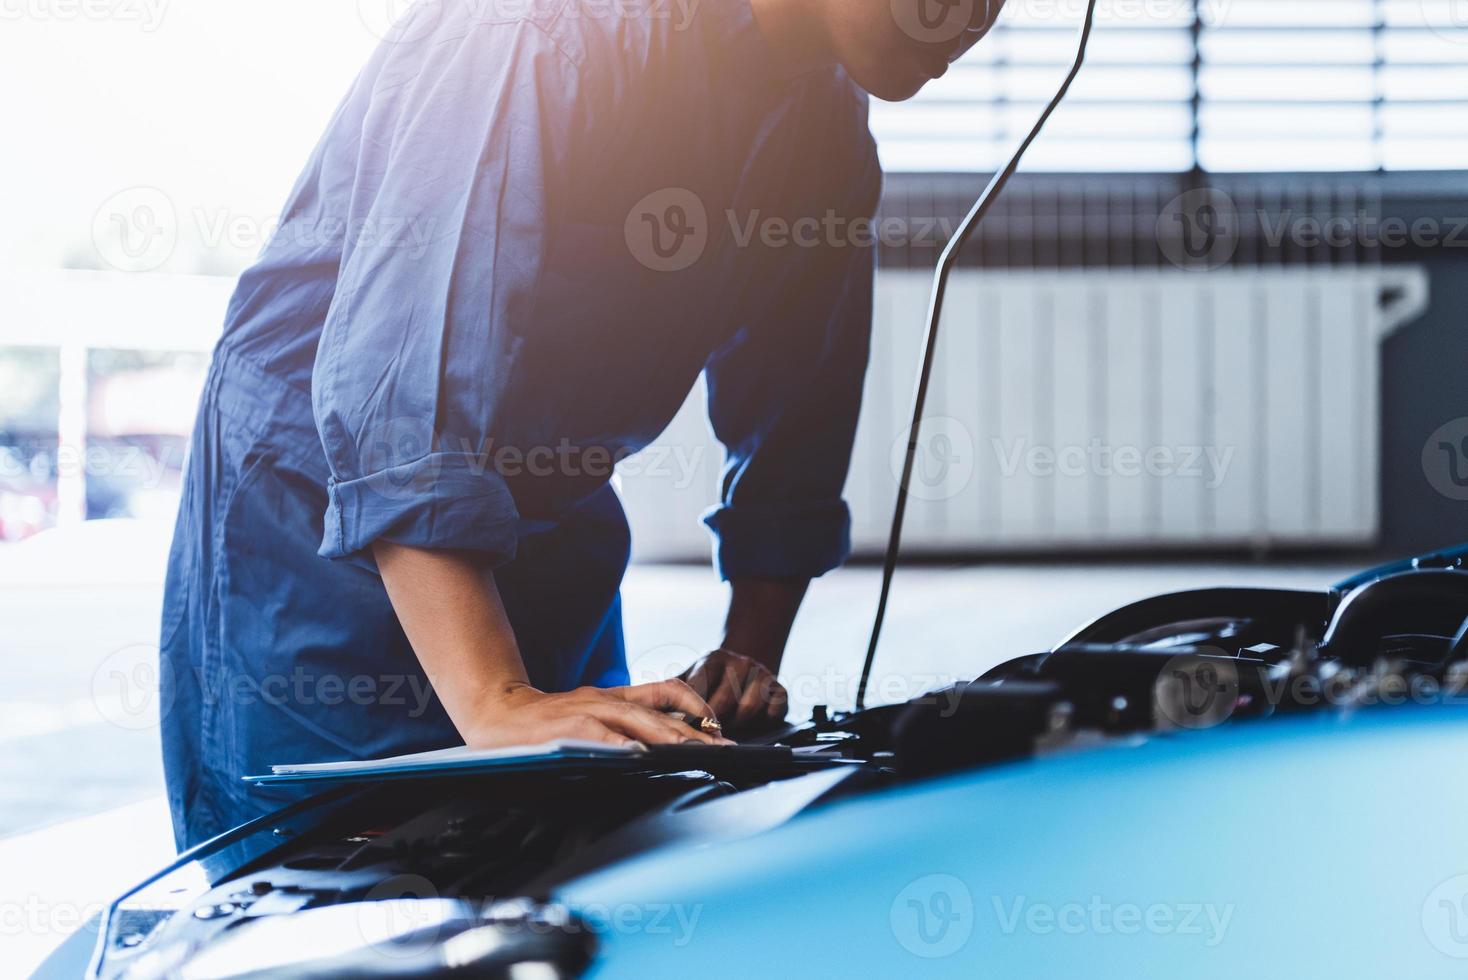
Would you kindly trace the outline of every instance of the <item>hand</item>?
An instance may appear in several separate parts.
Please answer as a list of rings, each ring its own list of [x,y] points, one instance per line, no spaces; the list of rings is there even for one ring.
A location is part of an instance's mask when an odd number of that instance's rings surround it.
[[[711,707],[680,680],[672,679],[658,683],[607,689],[584,687],[566,693],[548,694],[523,683],[510,686],[481,705],[465,739],[472,748],[491,748],[539,743],[559,739],[575,739],[626,747],[693,742],[730,744],[727,739],[712,737],[665,713],[678,710],[694,717],[715,717]]]
[[[784,719],[788,708],[788,693],[768,668],[754,659],[723,649],[705,655],[680,676],[695,693],[702,696],[729,730],[769,728]]]

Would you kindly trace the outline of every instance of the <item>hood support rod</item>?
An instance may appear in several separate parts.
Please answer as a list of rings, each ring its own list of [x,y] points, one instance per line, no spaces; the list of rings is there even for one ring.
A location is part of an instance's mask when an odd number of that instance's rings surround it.
[[[940,320],[948,282],[960,252],[1021,164],[1023,157],[1067,94],[1083,65],[1095,18],[1097,0],[1087,0],[1087,7],[1081,27],[1076,57],[1063,83],[1013,153],[1006,165],[994,175],[945,246],[938,263],[929,304],[923,356],[916,383],[911,425],[883,567],[881,587],[874,621],[856,695],[855,706],[858,711],[866,708],[866,694],[885,618],[899,554],[903,525],[935,356]]]

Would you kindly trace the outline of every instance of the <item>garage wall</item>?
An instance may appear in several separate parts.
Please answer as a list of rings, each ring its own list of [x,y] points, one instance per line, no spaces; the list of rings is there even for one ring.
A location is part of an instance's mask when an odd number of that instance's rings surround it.
[[[1453,483],[1452,453],[1438,448],[1468,414],[1468,276],[1468,181],[1451,175],[1020,177],[962,256],[960,279],[992,294],[990,303],[969,299],[973,320],[992,314],[992,297],[1011,296],[1001,322],[989,330],[948,328],[944,343],[992,365],[966,396],[996,407],[966,429],[981,463],[1005,413],[1030,412],[1019,436],[1092,435],[1097,392],[1114,401],[1102,366],[1055,354],[1057,325],[1035,333],[1036,302],[1098,304],[1110,314],[1069,316],[1059,331],[1079,329],[1091,345],[1117,312],[1168,283],[1156,336],[1135,348],[1156,391],[1132,401],[1160,418],[1147,445],[1227,442],[1240,463],[1221,493],[1199,492],[1194,480],[1153,480],[1143,489],[1115,479],[965,477],[962,508],[947,500],[915,503],[909,542],[915,552],[971,553],[1060,550],[1354,550],[1405,554],[1468,538],[1468,488]],[[853,479],[852,493],[860,552],[879,552],[895,484],[886,455],[905,420],[925,286],[940,242],[913,233],[910,241],[882,247],[878,349]],[[695,558],[707,552],[695,516],[714,493],[718,455],[693,404],[663,440],[702,464],[696,489],[677,500],[665,486],[639,489],[637,478],[624,484],[643,557]],[[881,214],[917,229],[957,220],[983,181],[972,175],[889,175]],[[1178,231],[1202,203],[1234,215],[1216,248],[1182,250]],[[1049,404],[1025,406],[1025,386],[1045,386]],[[955,415],[939,386],[929,416]],[[1056,370],[1079,372],[1061,385]]]

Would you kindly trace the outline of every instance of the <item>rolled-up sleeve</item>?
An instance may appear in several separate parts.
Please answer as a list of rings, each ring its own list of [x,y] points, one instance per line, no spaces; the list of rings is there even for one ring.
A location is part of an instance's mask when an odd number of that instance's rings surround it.
[[[556,196],[570,154],[569,135],[576,126],[576,68],[534,22],[445,25],[430,39],[387,53],[387,64],[375,77],[353,166],[351,203],[336,291],[326,319],[312,374],[313,409],[330,471],[321,556],[369,564],[374,541],[479,552],[491,563],[508,562],[516,551],[518,513],[504,478],[490,465],[498,396],[532,312]]]
[[[710,421],[726,452],[719,503],[703,518],[717,539],[715,558],[719,574],[727,580],[749,577],[817,577],[841,565],[849,555],[851,518],[842,494],[850,462],[870,344],[875,253],[872,248],[850,245],[815,249],[786,265],[784,285],[756,321],[746,325],[706,366]]]

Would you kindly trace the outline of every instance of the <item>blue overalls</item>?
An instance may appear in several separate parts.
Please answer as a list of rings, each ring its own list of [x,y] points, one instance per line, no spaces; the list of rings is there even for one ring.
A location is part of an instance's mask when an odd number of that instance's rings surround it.
[[[630,531],[609,481],[615,461],[654,441],[704,372],[711,424],[727,451],[720,500],[707,516],[722,576],[820,576],[847,556],[850,518],[842,497],[870,336],[873,255],[869,224],[881,183],[863,95],[838,68],[783,75],[744,0],[630,6],[573,0],[507,5],[460,0],[415,5],[357,78],[292,192],[276,235],[236,288],[200,405],[169,566],[161,640],[164,763],[178,844],[187,847],[296,798],[239,781],[273,763],[375,757],[461,744],[400,629],[370,554],[375,540],[475,552],[492,568],[534,685],[546,690],[627,683],[618,598]]]

